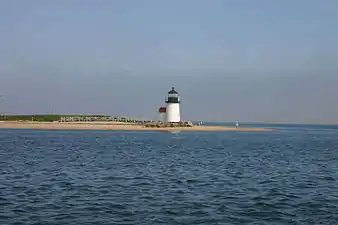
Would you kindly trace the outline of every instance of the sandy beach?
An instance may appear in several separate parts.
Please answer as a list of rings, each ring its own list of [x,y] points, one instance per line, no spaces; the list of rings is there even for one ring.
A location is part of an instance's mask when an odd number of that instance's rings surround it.
[[[173,128],[159,128],[145,127],[140,125],[115,123],[101,123],[93,122],[71,123],[47,122],[12,122],[2,121],[0,124],[0,129],[30,129],[53,130],[119,130],[142,131],[188,131],[255,131],[259,132],[268,131],[277,131],[273,129],[261,128],[240,128],[220,126],[200,126]]]

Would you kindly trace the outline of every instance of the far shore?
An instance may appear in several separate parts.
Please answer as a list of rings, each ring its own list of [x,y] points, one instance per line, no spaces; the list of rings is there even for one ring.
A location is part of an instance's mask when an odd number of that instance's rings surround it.
[[[141,131],[190,131],[249,131],[253,132],[278,131],[274,129],[264,128],[247,128],[243,127],[235,128],[237,127],[215,126],[204,126],[204,125],[189,127],[163,127],[159,128],[149,127],[145,127],[141,125],[129,123],[113,122],[40,122],[28,121],[24,122],[12,121],[2,121],[0,124],[0,129],[29,129],[52,130],[118,130]]]

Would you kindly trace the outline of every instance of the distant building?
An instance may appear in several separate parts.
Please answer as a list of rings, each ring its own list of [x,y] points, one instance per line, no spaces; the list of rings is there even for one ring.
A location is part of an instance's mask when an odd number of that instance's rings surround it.
[[[164,122],[166,122],[166,107],[161,107],[158,109],[159,117],[159,121]]]

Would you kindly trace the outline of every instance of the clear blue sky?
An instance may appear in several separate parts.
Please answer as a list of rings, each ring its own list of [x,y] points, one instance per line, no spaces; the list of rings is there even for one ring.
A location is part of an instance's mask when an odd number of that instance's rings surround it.
[[[156,109],[163,104],[165,94],[172,86],[176,86],[182,97],[182,115],[184,119],[200,119],[204,120],[338,123],[338,105],[336,99],[338,95],[338,0],[259,0],[255,1],[225,0],[141,0],[54,0],[1,0],[0,5],[0,91],[6,97],[0,100],[0,113],[98,113],[150,117],[156,117]]]

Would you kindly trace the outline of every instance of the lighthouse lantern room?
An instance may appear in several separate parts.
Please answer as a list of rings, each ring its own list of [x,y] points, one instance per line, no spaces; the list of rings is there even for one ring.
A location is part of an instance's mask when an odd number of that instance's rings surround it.
[[[178,92],[172,86],[172,90],[169,91],[165,102],[166,102],[166,122],[169,123],[178,123],[181,121],[180,116],[180,98]]]

